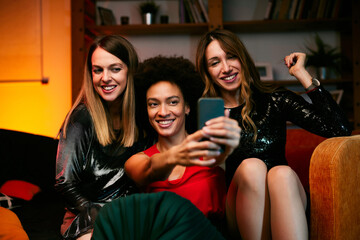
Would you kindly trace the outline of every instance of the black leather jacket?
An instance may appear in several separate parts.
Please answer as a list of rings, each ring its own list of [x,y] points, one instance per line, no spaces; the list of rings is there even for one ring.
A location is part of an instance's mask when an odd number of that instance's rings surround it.
[[[72,238],[93,228],[93,224],[99,210],[105,203],[117,198],[128,195],[137,191],[135,185],[125,173],[124,168],[125,161],[134,154],[147,148],[143,143],[139,141],[131,147],[127,148],[118,143],[114,143],[104,147],[98,142],[91,117],[87,109],[84,105],[79,105],[72,114],[70,118],[70,122],[68,126],[66,139],[64,140],[62,130],[60,136],[56,166],[56,181],[55,188],[63,195],[67,205],[67,210],[76,215],[75,219],[67,230],[64,235],[65,238]]]
[[[236,169],[243,160],[249,158],[258,158],[264,161],[268,168],[278,165],[287,165],[285,154],[286,133],[287,127],[286,122],[289,121],[302,128],[320,136],[327,137],[343,136],[351,134],[351,128],[346,117],[332,97],[322,86],[307,94],[313,103],[307,102],[303,97],[291,91],[283,89],[272,93],[263,93],[255,92],[253,96],[255,107],[252,112],[251,117],[257,127],[257,138],[255,142],[253,140],[254,133],[242,127],[241,135],[240,143],[238,147],[229,157],[226,161],[226,172],[227,184],[230,183]],[[237,120],[240,126],[242,126],[242,121],[241,112],[243,105],[230,110],[230,117]]]

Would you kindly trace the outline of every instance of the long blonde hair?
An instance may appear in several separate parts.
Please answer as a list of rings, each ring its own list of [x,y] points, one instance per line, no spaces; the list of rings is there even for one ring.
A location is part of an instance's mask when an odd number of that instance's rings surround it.
[[[199,42],[196,54],[196,67],[200,74],[205,84],[205,88],[202,96],[213,97],[222,97],[218,86],[211,77],[208,70],[208,66],[206,56],[206,50],[208,46],[212,41],[217,40],[224,52],[228,53],[238,58],[241,64],[242,72],[239,99],[239,103],[245,103],[241,113],[242,117],[242,124],[245,129],[251,129],[254,133],[254,140],[256,140],[257,134],[257,127],[251,118],[250,114],[254,107],[255,103],[252,98],[254,89],[263,92],[271,92],[275,90],[275,88],[260,81],[260,77],[258,72],[252,59],[241,40],[233,33],[227,30],[221,29],[216,29],[218,30],[211,31],[202,36]]]
[[[66,138],[66,131],[71,114],[79,104],[84,103],[89,111],[94,124],[95,130],[99,143],[104,146],[109,144],[116,140],[127,147],[132,146],[138,137],[138,130],[135,121],[135,98],[134,81],[133,77],[138,65],[138,57],[134,48],[130,42],[124,38],[118,35],[108,35],[96,38],[90,47],[87,57],[86,64],[84,68],[84,77],[82,87],[78,96],[68,114],[64,122],[63,128],[64,132],[63,136]],[[114,131],[108,107],[93,87],[92,74],[92,64],[91,60],[93,52],[99,47],[121,59],[127,65],[128,69],[127,85],[122,96],[121,119],[121,135],[116,139],[116,135]]]

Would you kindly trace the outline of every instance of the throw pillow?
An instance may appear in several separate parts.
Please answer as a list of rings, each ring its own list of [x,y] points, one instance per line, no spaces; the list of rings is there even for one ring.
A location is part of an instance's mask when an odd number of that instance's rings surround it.
[[[34,195],[41,191],[41,190],[38,186],[28,182],[20,180],[8,180],[2,185],[0,189],[0,193],[2,193],[8,196],[17,198],[29,201],[33,198]]]

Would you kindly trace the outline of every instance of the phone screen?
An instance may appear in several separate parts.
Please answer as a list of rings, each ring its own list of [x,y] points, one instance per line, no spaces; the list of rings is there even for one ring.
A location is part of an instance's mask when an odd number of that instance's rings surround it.
[[[205,122],[213,118],[219,117],[220,116],[224,116],[224,102],[222,98],[200,98],[198,101],[198,129],[201,129],[204,125],[205,127]]]

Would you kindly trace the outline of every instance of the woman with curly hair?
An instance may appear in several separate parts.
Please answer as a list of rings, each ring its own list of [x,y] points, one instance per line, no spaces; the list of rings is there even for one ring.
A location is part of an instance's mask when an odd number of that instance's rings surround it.
[[[203,85],[199,76],[195,70],[195,66],[188,60],[181,57],[166,57],[158,56],[144,61],[135,76],[136,82],[141,85],[143,99],[141,102],[146,109],[148,121],[157,134],[157,142],[150,148],[131,157],[125,164],[125,172],[146,192],[152,192],[171,191],[189,200],[203,212],[210,220],[219,221],[225,216],[225,199],[226,191],[224,173],[223,169],[217,165],[221,164],[239,143],[240,129],[237,122],[227,117],[219,117],[208,121],[205,127],[192,133],[196,128],[189,123],[195,123],[196,109],[196,103],[202,92]],[[220,151],[222,144],[226,147],[224,152]],[[204,137],[209,140],[201,141]]]

